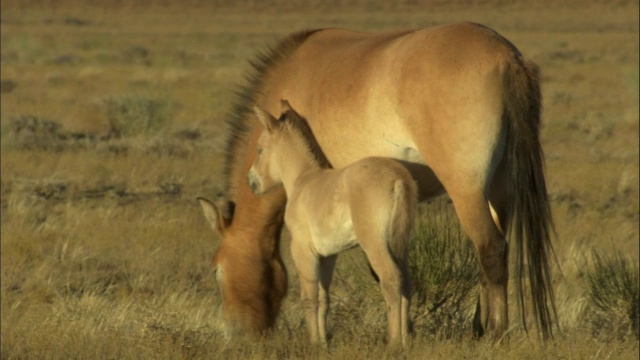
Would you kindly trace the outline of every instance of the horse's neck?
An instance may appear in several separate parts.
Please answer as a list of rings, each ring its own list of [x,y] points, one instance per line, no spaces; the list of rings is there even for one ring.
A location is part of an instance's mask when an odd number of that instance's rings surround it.
[[[286,193],[289,194],[293,191],[297,180],[303,175],[311,171],[321,169],[321,166],[306,144],[302,139],[296,138],[289,140],[287,145],[284,149],[283,156],[280,157],[281,161],[280,167],[281,171],[281,179]]]

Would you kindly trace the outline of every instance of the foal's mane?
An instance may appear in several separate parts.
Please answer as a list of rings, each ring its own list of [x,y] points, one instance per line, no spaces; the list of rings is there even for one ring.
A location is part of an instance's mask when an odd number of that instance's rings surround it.
[[[245,153],[250,131],[258,122],[253,121],[253,106],[257,101],[266,76],[271,69],[290,56],[307,38],[319,30],[305,30],[290,35],[271,47],[258,53],[254,59],[250,61],[251,68],[245,75],[245,84],[238,87],[235,91],[236,100],[226,121],[227,133],[224,174],[224,192],[226,197],[232,197],[233,187],[234,186],[232,177],[235,166],[242,166],[241,158]]]
[[[301,137],[304,142],[321,168],[331,168],[332,166],[318,143],[308,123],[305,119],[292,109],[290,109],[281,115],[279,120],[285,128],[283,130],[293,134],[291,135]]]

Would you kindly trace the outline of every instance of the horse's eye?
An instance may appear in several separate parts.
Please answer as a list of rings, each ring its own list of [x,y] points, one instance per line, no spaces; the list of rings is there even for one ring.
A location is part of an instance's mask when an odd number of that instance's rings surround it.
[[[258,148],[257,150],[257,154],[260,155],[263,153],[263,148]]]

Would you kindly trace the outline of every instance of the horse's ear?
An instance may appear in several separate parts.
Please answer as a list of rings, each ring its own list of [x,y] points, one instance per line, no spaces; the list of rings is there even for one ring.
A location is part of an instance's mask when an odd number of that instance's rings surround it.
[[[224,221],[225,221],[226,227],[228,227],[231,223],[234,215],[235,209],[235,202],[227,200],[224,203],[221,214]]]
[[[283,99],[281,99],[281,114],[283,114],[288,111],[293,110],[291,106],[288,101],[289,100]]]
[[[228,210],[225,206],[224,212],[221,212],[215,204],[208,200],[200,197],[197,199],[203,211],[204,216],[209,223],[213,230],[218,232],[219,234],[223,234],[230,225],[232,220],[232,210]]]
[[[278,120],[273,116],[261,107],[258,105],[254,105],[254,111],[262,125],[270,132],[277,128],[278,124]]]

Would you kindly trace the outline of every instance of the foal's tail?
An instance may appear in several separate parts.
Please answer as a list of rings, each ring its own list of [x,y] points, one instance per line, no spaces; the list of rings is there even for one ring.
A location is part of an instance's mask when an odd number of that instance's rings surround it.
[[[393,204],[389,229],[389,248],[396,262],[401,266],[407,267],[408,257],[409,241],[414,229],[414,223],[416,214],[417,202],[417,188],[415,183],[409,175],[407,175],[409,181],[400,179],[395,180],[393,186]]]
[[[544,173],[544,159],[539,139],[541,100],[539,81],[539,69],[535,64],[518,57],[506,70],[504,100],[505,106],[504,115],[507,126],[507,135],[506,154],[510,169],[509,174],[508,198],[512,201],[513,216],[510,229],[516,253],[515,270],[518,298],[518,305],[526,331],[525,317],[523,279],[528,277],[535,321],[545,340],[553,336],[552,319],[558,324],[549,267],[549,257],[554,253],[550,240],[553,226]]]

